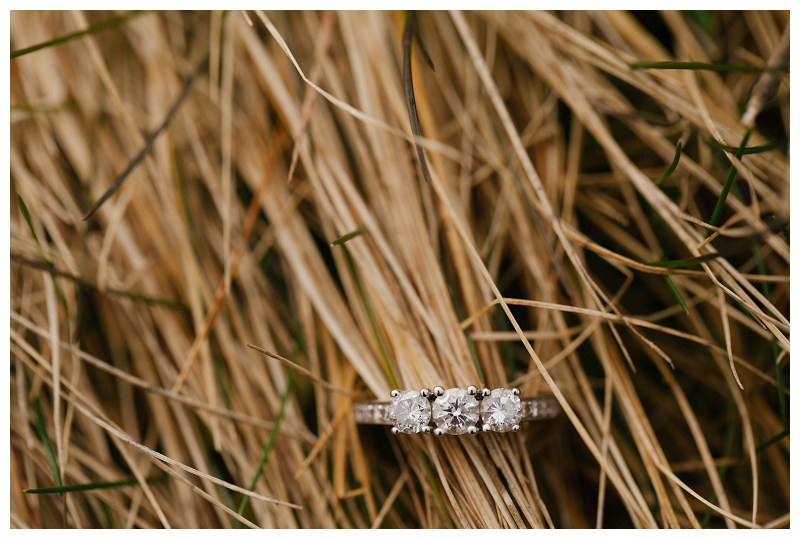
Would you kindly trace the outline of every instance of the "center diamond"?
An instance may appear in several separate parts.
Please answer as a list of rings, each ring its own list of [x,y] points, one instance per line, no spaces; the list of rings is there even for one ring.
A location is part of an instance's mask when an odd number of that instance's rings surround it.
[[[391,402],[389,406],[389,417],[400,432],[407,433],[419,433],[423,426],[428,425],[431,417],[431,407],[428,400],[420,396],[419,391],[406,390],[399,393]]]
[[[467,433],[470,426],[475,426],[479,418],[479,403],[476,398],[463,389],[453,388],[445,391],[443,395],[436,398],[433,404],[433,417],[435,424],[447,434],[458,435]]]
[[[481,417],[485,431],[488,424],[488,429],[497,432],[507,432],[513,430],[516,425],[518,425],[521,412],[521,403],[519,397],[514,394],[511,390],[502,388],[492,390],[490,395],[484,398],[481,403]]]

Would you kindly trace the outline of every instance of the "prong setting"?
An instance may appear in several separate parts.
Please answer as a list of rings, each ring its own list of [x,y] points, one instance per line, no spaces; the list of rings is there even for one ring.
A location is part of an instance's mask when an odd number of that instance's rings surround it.
[[[467,433],[470,435],[476,435],[479,431],[477,427],[473,425],[472,425],[467,428]]]
[[[492,432],[508,432],[513,430],[518,424],[521,417],[521,400],[517,395],[518,391],[502,388],[498,388],[491,391],[489,396],[485,397],[481,402],[481,419],[484,426],[488,426]]]
[[[520,390],[517,388],[513,388],[511,391],[514,396],[519,396],[520,394]]]
[[[438,437],[440,437],[444,436],[445,433],[443,429],[436,427],[438,428],[433,429],[433,433]]]
[[[441,386],[435,386],[432,393],[432,397],[440,397],[444,395],[445,389]]]
[[[422,398],[429,398],[430,394],[430,390],[427,388],[422,388],[419,393]]]
[[[422,397],[418,391],[408,390],[397,390],[396,394],[393,398],[392,402],[388,404],[388,418],[399,432],[404,433],[417,433],[430,422],[431,414],[430,400]]]
[[[425,425],[420,428],[420,432],[424,434],[427,434],[431,432],[431,427],[427,425]]]
[[[520,425],[518,424],[512,426],[512,431],[514,432],[518,432],[520,429]]]
[[[468,395],[474,396],[477,395],[478,391],[477,387],[473,385],[469,385],[471,386],[468,386],[467,391]]]
[[[400,393],[401,392],[397,389],[393,389],[392,391],[391,389],[390,395],[392,398],[397,397]]]
[[[489,389],[484,387],[480,392],[482,398],[484,398],[490,396],[491,392]]]
[[[400,430],[396,427],[392,427],[391,430],[392,434],[397,435],[399,435],[400,434]]]

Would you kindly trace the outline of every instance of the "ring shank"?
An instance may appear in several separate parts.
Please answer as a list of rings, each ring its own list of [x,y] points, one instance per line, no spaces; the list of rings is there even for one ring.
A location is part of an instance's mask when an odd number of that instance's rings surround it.
[[[546,397],[520,398],[521,409],[520,422],[527,421],[549,419],[556,417],[561,412],[561,408],[554,396]],[[353,411],[356,423],[361,424],[386,425],[393,425],[392,421],[389,417],[389,401],[372,401],[370,402],[358,402],[353,404]]]

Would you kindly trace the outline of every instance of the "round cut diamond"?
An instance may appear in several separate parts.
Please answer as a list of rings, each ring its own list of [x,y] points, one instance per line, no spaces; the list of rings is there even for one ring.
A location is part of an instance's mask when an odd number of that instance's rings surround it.
[[[445,391],[443,395],[436,398],[433,404],[433,418],[436,426],[448,434],[458,435],[467,433],[470,426],[475,426],[479,418],[479,404],[476,398],[463,389],[453,388]]]
[[[519,397],[510,390],[501,388],[492,390],[489,396],[485,397],[481,402],[481,419],[484,425],[488,425],[490,430],[497,432],[507,432],[512,430],[514,426],[518,424],[521,413],[521,403]]]
[[[428,425],[431,417],[431,409],[430,402],[426,399],[420,396],[419,391],[407,390],[399,393],[391,402],[389,406],[389,417],[400,432],[407,433],[419,433],[422,427]]]

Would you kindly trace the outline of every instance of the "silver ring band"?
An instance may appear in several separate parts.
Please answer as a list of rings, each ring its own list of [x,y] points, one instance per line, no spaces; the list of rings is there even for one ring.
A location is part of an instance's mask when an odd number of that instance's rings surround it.
[[[432,390],[392,390],[392,401],[357,402],[352,405],[355,421],[360,424],[393,425],[392,433],[433,433],[439,436],[446,434],[476,434],[480,431],[506,432],[519,430],[519,422],[555,418],[562,410],[555,397],[519,398],[519,390],[500,388],[493,390],[484,389],[479,391],[475,386],[469,386],[466,390],[458,388],[445,389],[437,386]]]

